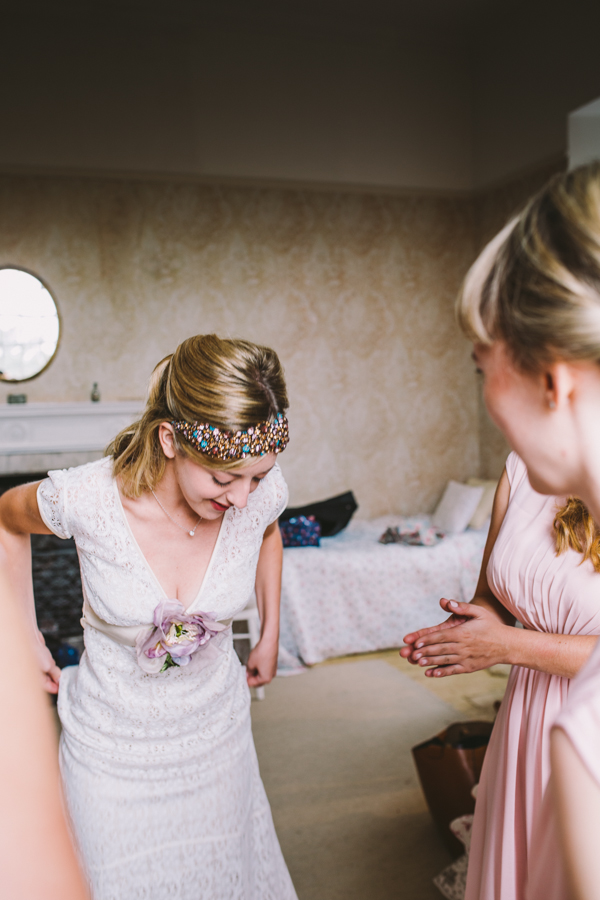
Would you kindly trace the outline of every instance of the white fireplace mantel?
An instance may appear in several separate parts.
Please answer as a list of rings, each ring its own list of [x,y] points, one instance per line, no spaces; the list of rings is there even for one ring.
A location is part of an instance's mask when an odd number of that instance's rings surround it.
[[[121,402],[40,403],[10,404],[0,407],[0,457],[18,457],[20,463],[16,468],[27,472],[27,459],[35,460],[34,470],[38,468],[41,457],[50,455],[53,462],[60,462],[60,456],[71,457],[75,454],[100,454],[121,429],[137,419],[143,407],[143,401],[125,401]],[[0,470],[15,470],[15,466],[4,465],[0,465]]]

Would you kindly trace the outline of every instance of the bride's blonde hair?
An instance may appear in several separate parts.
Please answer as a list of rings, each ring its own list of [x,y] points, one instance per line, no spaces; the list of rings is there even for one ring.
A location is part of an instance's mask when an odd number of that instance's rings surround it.
[[[283,370],[277,354],[273,350],[247,341],[223,339],[212,334],[192,336],[178,346],[174,353],[164,358],[155,368],[151,376],[146,407],[140,419],[119,433],[105,453],[113,457],[113,476],[118,477],[125,496],[138,497],[144,491],[154,488],[163,475],[166,461],[158,436],[160,423],[178,420],[205,422],[227,431],[244,431],[260,422],[270,421],[288,408],[288,401]],[[176,448],[204,466],[224,470],[238,468],[256,461],[252,458],[228,462],[212,460],[174,434]]]
[[[600,163],[593,163],[568,173],[556,175],[484,249],[467,274],[457,301],[457,318],[466,335],[474,341],[489,345],[498,339],[505,342],[514,361],[524,371],[539,372],[544,365],[559,360],[582,360],[600,363]],[[570,498],[557,515],[554,523],[558,554],[570,547],[581,553],[600,571],[600,539],[598,529],[585,505],[577,498]]]

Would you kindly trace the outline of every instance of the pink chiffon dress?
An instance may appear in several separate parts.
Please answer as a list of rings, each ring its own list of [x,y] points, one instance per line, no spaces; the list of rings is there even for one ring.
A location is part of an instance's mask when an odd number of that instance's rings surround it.
[[[596,783],[600,786],[600,674],[600,641],[585,666],[573,681],[568,701],[558,717],[555,726],[566,733],[584,765]],[[528,900],[565,900],[570,896],[561,849],[558,837],[557,816],[550,784],[544,796],[542,811],[533,832],[529,881],[527,893]]]
[[[549,732],[567,698],[571,680],[513,665],[506,692],[493,730],[480,781],[473,825],[465,900],[524,900],[534,823],[539,814],[549,775]],[[556,512],[565,499],[540,495],[531,488],[524,463],[512,452],[505,465],[511,489],[509,505],[488,565],[487,578],[492,592],[526,629],[550,633],[600,635],[600,577],[590,561],[582,561],[582,555],[570,549],[557,557],[553,524]]]

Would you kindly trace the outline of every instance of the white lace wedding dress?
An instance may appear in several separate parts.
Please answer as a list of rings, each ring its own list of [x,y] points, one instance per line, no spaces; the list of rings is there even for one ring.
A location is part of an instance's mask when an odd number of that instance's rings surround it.
[[[63,729],[60,750],[65,795],[77,843],[96,900],[297,900],[274,829],[269,805],[259,774],[250,721],[250,698],[245,675],[233,648],[231,628],[215,638],[221,652],[197,672],[175,667],[157,675],[144,673],[136,661],[135,649],[118,643],[94,628],[85,628],[85,650],[79,666],[63,670],[57,704]],[[47,526],[61,538],[75,537],[80,559],[84,596],[99,618],[119,626],[151,624],[154,610],[165,594],[138,547],[126,519],[111,470],[111,458],[73,469],[52,472],[38,489],[39,510]],[[189,612],[213,612],[218,619],[228,619],[243,608],[251,594],[264,530],[286,506],[287,487],[277,464],[249,497],[246,510],[228,509],[202,586]]]

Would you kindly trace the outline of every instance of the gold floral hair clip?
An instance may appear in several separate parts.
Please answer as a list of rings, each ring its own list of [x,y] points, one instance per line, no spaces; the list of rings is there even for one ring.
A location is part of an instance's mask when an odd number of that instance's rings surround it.
[[[271,452],[278,454],[285,449],[289,441],[289,427],[287,418],[279,413],[273,421],[260,423],[243,431],[233,432],[222,430],[207,423],[189,422],[183,420],[171,422],[175,430],[179,434],[192,446],[202,454],[225,461],[236,459],[244,459],[250,456],[261,456]]]

